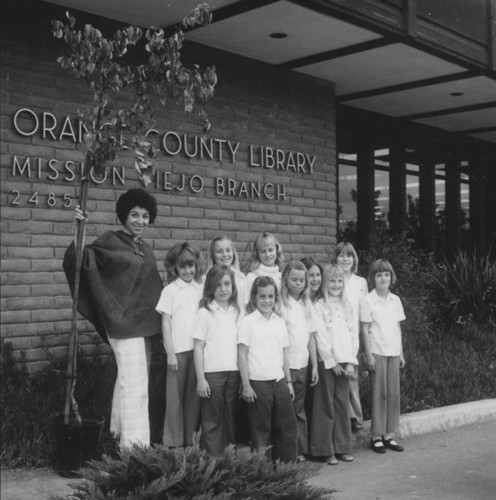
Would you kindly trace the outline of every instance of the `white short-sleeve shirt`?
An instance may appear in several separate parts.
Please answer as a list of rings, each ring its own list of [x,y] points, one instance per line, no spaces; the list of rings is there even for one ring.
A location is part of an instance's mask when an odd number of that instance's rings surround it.
[[[275,314],[271,315],[270,320],[263,317],[257,309],[241,320],[238,331],[238,344],[243,344],[248,347],[248,370],[249,378],[253,380],[281,380],[284,376],[283,351],[289,344],[288,334],[284,320],[279,316]]]
[[[199,309],[195,320],[193,338],[204,341],[204,371],[207,373],[225,371],[238,371],[237,354],[237,325],[238,311],[231,305],[225,311],[214,299],[209,305],[209,309],[203,307]]]
[[[193,281],[188,283],[178,278],[163,289],[158,303],[156,307],[156,311],[162,314],[169,314],[171,318],[172,343],[174,348],[174,353],[178,353],[193,350],[193,325],[199,306],[199,302],[202,296],[203,290],[203,285]]]
[[[287,305],[283,304],[281,310],[282,318],[285,320],[289,338],[289,346],[288,350],[289,366],[292,369],[300,369],[307,366],[309,358],[308,344],[310,340],[310,333],[315,330],[313,319],[309,310],[308,312],[304,303],[300,300],[296,301],[293,297],[289,297]]]
[[[383,356],[400,356],[402,346],[400,322],[406,319],[401,301],[399,297],[389,292],[385,298],[379,297],[375,289],[362,299],[360,309],[360,321],[366,323],[370,323],[369,331],[371,348],[371,352]]]

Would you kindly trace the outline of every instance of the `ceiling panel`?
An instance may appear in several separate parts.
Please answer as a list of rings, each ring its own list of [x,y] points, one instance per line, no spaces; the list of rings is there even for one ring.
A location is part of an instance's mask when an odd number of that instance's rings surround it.
[[[413,120],[416,122],[454,132],[496,126],[496,108],[491,108],[448,115],[444,115],[428,118]]]
[[[496,143],[496,131],[492,131],[494,132],[489,132],[474,134],[470,134],[470,136],[479,139]]]
[[[314,64],[299,68],[298,71],[317,77],[322,78],[336,82],[336,92],[338,96],[368,90],[461,72],[464,68],[403,44],[396,43],[388,46],[370,50],[335,59]]]
[[[286,1],[280,1],[214,23],[207,27],[198,29],[188,33],[187,39],[200,43],[272,64],[279,64],[303,57],[379,38],[378,34]],[[288,35],[286,38],[276,39],[269,37],[273,33],[284,33]]]
[[[447,109],[492,101],[496,101],[496,81],[483,76],[462,79],[451,82],[412,89],[359,99],[346,101],[348,105],[369,111],[381,113],[396,117],[400,117],[408,115]],[[449,95],[453,93],[461,93],[464,95]]]

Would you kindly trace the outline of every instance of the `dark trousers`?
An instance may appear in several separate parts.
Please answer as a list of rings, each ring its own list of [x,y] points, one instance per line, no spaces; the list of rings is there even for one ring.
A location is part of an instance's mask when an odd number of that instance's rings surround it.
[[[163,444],[167,446],[174,447],[189,446],[193,444],[193,434],[199,431],[201,401],[197,393],[197,381],[194,363],[193,350],[176,354],[179,368],[176,372],[168,370],[166,384],[166,409],[164,421]]]
[[[305,404],[307,385],[307,367],[300,369],[292,369],[290,370],[293,387],[295,395],[293,402],[297,425],[297,452],[300,456],[308,453],[308,439],[307,418],[305,408]]]
[[[288,389],[286,381],[283,379],[277,382],[273,380],[269,381],[258,381],[250,380],[250,384],[257,396],[255,402],[246,405],[250,422],[252,444],[253,448],[258,449],[272,445],[272,460],[290,461],[296,459],[297,449],[297,440],[296,419],[292,401]]]
[[[207,450],[210,454],[215,455],[221,454],[228,445],[235,443],[234,416],[238,395],[240,383],[239,371],[225,371],[221,372],[215,372],[205,373],[205,377],[210,387],[210,398],[202,398],[201,407],[201,442],[202,448]]]
[[[332,369],[326,369],[323,362],[318,363],[319,383],[314,387],[312,419],[310,430],[310,440],[309,451],[312,456],[329,456],[335,453],[342,454],[351,453],[351,428],[349,412],[349,379],[344,375],[337,376]]]

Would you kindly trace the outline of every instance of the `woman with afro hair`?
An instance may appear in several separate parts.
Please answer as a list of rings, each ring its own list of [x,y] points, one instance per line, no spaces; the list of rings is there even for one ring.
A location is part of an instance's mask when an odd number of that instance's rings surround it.
[[[136,444],[148,446],[150,442],[150,429],[148,409],[148,378],[151,336],[161,333],[161,316],[154,310],[163,288],[153,249],[141,239],[148,225],[153,223],[157,215],[157,203],[155,198],[143,189],[131,189],[120,196],[116,205],[117,216],[122,225],[120,230],[107,232],[85,247],[81,272],[78,311],[94,325],[96,330],[111,347],[115,355],[118,371],[113,396],[110,429],[113,435],[120,440],[121,450]],[[72,291],[74,287],[75,249],[73,242],[64,255],[64,269]],[[78,206],[75,211],[75,220],[81,220],[87,217]]]

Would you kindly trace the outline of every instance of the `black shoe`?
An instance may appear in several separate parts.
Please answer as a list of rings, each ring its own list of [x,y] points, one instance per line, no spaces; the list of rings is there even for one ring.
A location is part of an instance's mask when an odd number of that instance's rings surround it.
[[[355,433],[363,429],[363,425],[355,418],[352,418],[351,421],[351,428],[353,433]]]
[[[385,447],[390,449],[391,450],[395,451],[400,452],[404,451],[404,448],[401,446],[395,441],[392,438],[386,439],[383,438],[382,441]]]
[[[386,453],[386,449],[381,439],[377,439],[375,440],[371,440],[371,444],[370,446],[373,451],[377,453],[383,454]]]

